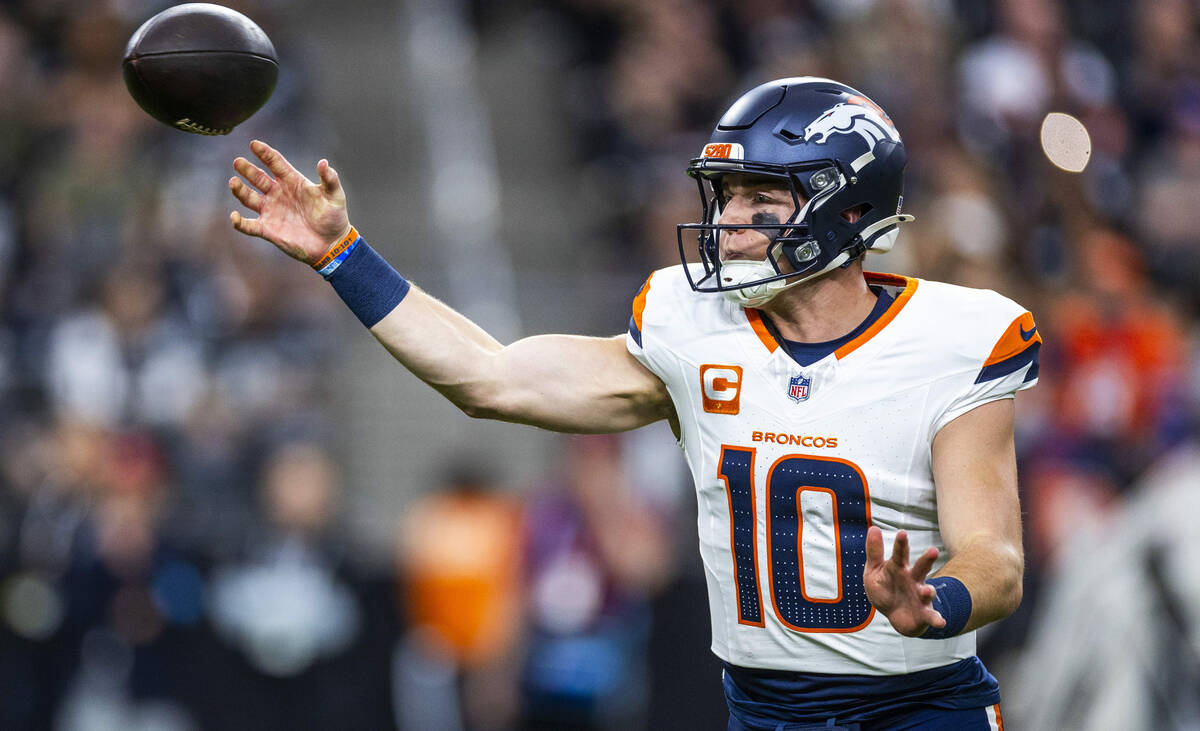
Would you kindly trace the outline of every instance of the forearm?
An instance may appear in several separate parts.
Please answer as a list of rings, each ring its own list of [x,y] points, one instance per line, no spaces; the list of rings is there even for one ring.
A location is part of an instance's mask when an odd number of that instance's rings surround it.
[[[1001,619],[1015,611],[1022,598],[1023,567],[1022,532],[1013,431],[1013,403],[1010,398],[984,404],[958,417],[940,430],[933,444],[933,469],[938,501],[939,528],[950,558],[937,575],[958,578],[970,593],[971,609],[964,632]]]
[[[670,415],[670,401],[664,386],[628,353],[621,338],[595,338],[561,335],[544,335],[527,338],[505,346],[464,316],[406,281],[400,289],[393,282],[405,281],[380,259],[364,283],[361,257],[330,278],[334,287],[363,323],[396,360],[470,416],[528,424],[557,431],[578,432],[611,432],[635,428]],[[394,293],[378,304],[362,305],[360,293],[365,291],[369,300],[376,289]]]
[[[352,230],[313,265],[326,279],[348,307],[400,363],[466,411],[471,407],[471,395],[480,391],[472,386],[482,381],[490,366],[489,357],[501,349],[501,345],[475,324],[412,285]]]
[[[1022,600],[1024,560],[1020,546],[992,537],[979,536],[966,540],[952,552],[952,558],[934,575],[954,577],[963,583],[971,596],[971,612],[963,631],[970,631],[989,623],[1006,618],[1016,610]]]
[[[424,309],[425,316],[436,318],[442,326],[457,334],[462,339],[491,353],[501,350],[505,346],[477,324],[438,299],[413,285],[413,291],[417,296],[410,306],[418,306]],[[417,314],[415,321],[419,323],[421,315]],[[372,328],[372,333],[376,334],[377,328]]]
[[[405,298],[386,316],[370,328],[370,332],[398,362],[457,406],[470,414],[475,409],[489,380],[487,375],[497,354],[504,347],[479,326],[414,285]]]

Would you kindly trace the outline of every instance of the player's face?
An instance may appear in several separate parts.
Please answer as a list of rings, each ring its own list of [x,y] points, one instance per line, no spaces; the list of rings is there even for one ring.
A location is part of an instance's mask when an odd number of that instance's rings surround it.
[[[779,178],[738,173],[730,173],[722,178],[721,190],[723,201],[723,208],[719,223],[724,225],[781,223],[789,220],[796,208],[791,189]],[[720,237],[720,256],[723,261],[743,259],[757,261],[766,259],[772,231],[761,229],[726,229]],[[800,206],[805,203],[801,197]]]

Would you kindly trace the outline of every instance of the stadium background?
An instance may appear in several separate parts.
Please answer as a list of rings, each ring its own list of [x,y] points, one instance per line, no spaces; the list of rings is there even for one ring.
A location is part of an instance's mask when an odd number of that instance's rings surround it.
[[[1017,615],[980,633],[981,654],[1001,679],[1009,728],[1186,728],[1200,723],[1200,596],[1191,508],[1200,489],[1196,439],[1200,402],[1200,62],[1200,6],[1188,0],[808,0],[581,0],[233,3],[268,31],[281,55],[281,80],[269,105],[227,138],[195,138],[153,123],[127,97],[119,74],[120,51],[132,30],[168,2],[8,0],[0,3],[0,729],[724,728],[718,664],[707,652],[707,611],[686,474],[664,426],[619,437],[571,438],[466,419],[390,361],[317,276],[229,228],[228,164],[255,136],[271,142],[307,172],[326,155],[347,182],[353,222],[403,272],[504,338],[549,331],[610,335],[624,330],[630,300],[649,270],[675,262],[674,224],[696,216],[695,188],[681,171],[737,91],[780,75],[830,75],[865,91],[892,114],[911,151],[905,210],[918,216],[876,268],[1000,290],[1033,309],[1045,338],[1039,387],[1017,401],[1028,562],[1026,600]],[[1076,114],[1092,133],[1092,162],[1081,176],[1055,170],[1040,152],[1037,127],[1049,110]]]

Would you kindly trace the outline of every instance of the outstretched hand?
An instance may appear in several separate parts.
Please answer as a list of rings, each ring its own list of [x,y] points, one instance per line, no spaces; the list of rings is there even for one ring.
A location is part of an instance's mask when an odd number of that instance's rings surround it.
[[[235,210],[230,216],[234,228],[242,233],[266,239],[293,258],[312,264],[328,251],[331,245],[347,234],[351,229],[346,208],[346,198],[337,174],[324,158],[317,165],[319,184],[312,182],[292,166],[283,155],[265,143],[255,139],[250,146],[252,151],[271,173],[269,174],[243,157],[234,159],[233,167],[244,179],[234,176],[229,181],[230,191],[245,207],[258,214],[258,218],[248,219]]]
[[[879,527],[870,526],[866,538],[866,564],[864,570],[864,586],[870,603],[884,614],[899,633],[906,636],[921,636],[929,627],[942,628],[947,621],[931,606],[937,591],[924,581],[938,556],[938,548],[930,547],[909,567],[909,539],[903,529],[896,534],[891,557],[885,561],[883,535]]]

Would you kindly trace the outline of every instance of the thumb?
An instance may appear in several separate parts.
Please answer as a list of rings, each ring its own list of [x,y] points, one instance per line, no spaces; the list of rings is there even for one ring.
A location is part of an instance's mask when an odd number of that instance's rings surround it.
[[[325,158],[318,162],[318,172],[321,182],[322,190],[329,195],[335,194],[340,188],[340,181],[337,173]]]

